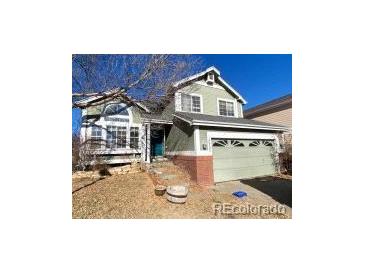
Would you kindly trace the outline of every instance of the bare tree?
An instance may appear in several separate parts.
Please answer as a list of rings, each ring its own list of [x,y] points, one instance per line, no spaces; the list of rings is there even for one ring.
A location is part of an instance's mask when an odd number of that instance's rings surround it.
[[[109,100],[121,99],[126,100],[130,99],[148,101],[153,105],[153,102],[159,102],[163,99],[169,97],[173,83],[195,73],[200,68],[201,64],[200,58],[192,55],[176,55],[170,54],[159,55],[155,54],[145,55],[83,55],[77,54],[72,56],[72,78],[73,100],[73,107],[84,108],[93,105],[97,105]],[[95,99],[86,103],[77,103],[80,99],[89,97],[92,96],[99,96]]]
[[[202,68],[200,58],[192,55],[158,55],[154,54],[146,55],[106,55],[84,54],[76,54],[72,56],[72,88],[73,108],[85,108],[100,105],[110,101],[115,102],[121,101],[129,103],[133,101],[143,101],[152,110],[160,109],[167,104],[174,92],[173,84],[178,81],[193,74]],[[89,163],[96,160],[95,146],[105,146],[105,144],[99,144],[94,140],[80,138],[79,134],[73,134],[73,170],[78,169],[85,169]],[[99,118],[95,117],[87,121],[88,126],[95,125]],[[82,126],[83,120],[78,122]]]

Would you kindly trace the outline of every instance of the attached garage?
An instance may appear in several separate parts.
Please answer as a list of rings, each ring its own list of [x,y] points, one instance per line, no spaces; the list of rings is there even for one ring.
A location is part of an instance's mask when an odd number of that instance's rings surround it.
[[[212,139],[213,166],[214,182],[220,182],[270,175],[276,173],[275,162],[276,153],[275,148],[275,141],[268,139],[222,139]]]

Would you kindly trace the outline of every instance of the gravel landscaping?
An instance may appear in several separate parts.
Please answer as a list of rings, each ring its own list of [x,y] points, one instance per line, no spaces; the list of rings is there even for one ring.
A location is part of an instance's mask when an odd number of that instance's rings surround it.
[[[251,214],[244,213],[236,214],[223,214],[215,213],[213,209],[213,203],[228,203],[235,206],[244,206],[281,205],[269,196],[248,185],[244,185],[244,189],[249,195],[243,199],[239,199],[226,192],[213,187],[208,189],[200,187],[194,184],[190,184],[188,198],[186,204],[175,204],[168,202],[164,196],[160,197],[155,195],[153,181],[147,173],[143,172],[113,175],[97,181],[77,178],[73,178],[73,209],[72,214],[73,218],[154,218],[261,218],[291,218],[291,208],[285,205],[285,214],[279,213]]]

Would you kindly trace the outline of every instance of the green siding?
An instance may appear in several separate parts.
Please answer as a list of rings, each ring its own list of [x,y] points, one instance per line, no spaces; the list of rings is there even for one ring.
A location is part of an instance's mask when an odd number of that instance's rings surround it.
[[[203,144],[206,144],[207,145],[207,149],[208,149],[207,134],[207,130],[201,129],[199,130],[200,136],[200,150],[203,150]]]
[[[137,107],[131,106],[133,107],[130,107],[132,114],[133,123],[137,123],[138,124],[142,122],[141,117],[141,113],[140,109],[137,108]]]
[[[173,118],[172,114],[173,115],[175,111],[175,102],[173,99],[165,108],[161,114],[161,119],[166,120],[172,120]]]
[[[102,113],[102,109],[103,110],[105,105],[103,104],[101,105],[89,107],[87,109],[87,115],[100,115]]]
[[[194,137],[193,128],[189,126],[185,123],[180,121],[181,120],[174,120],[174,124],[171,129],[165,143],[166,147],[166,151],[193,151],[194,149]]]
[[[180,91],[187,93],[193,93],[197,94],[202,95],[203,103],[203,114],[212,115],[218,115],[217,106],[217,98],[236,100],[236,98],[227,91],[222,89],[206,86],[198,84],[192,84],[192,85],[182,88]],[[237,101],[237,108],[238,108],[243,105]],[[241,111],[237,110],[238,112],[238,117],[241,117]]]

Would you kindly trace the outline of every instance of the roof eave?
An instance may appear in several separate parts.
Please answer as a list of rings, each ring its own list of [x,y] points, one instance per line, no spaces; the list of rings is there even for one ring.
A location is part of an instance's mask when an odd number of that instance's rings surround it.
[[[234,94],[236,95],[238,99],[242,101],[243,104],[247,104],[247,102],[235,89],[226,82],[223,78],[219,76],[218,79],[220,81]]]
[[[229,123],[225,122],[225,123],[210,121],[201,120],[197,120],[193,119],[193,120],[186,119],[180,116],[173,114],[173,116],[188,123],[191,126],[195,126],[193,125],[200,126],[205,126],[220,127],[235,128],[256,129],[264,130],[277,131],[286,131],[290,130],[287,127],[275,126],[255,125],[247,124]]]

